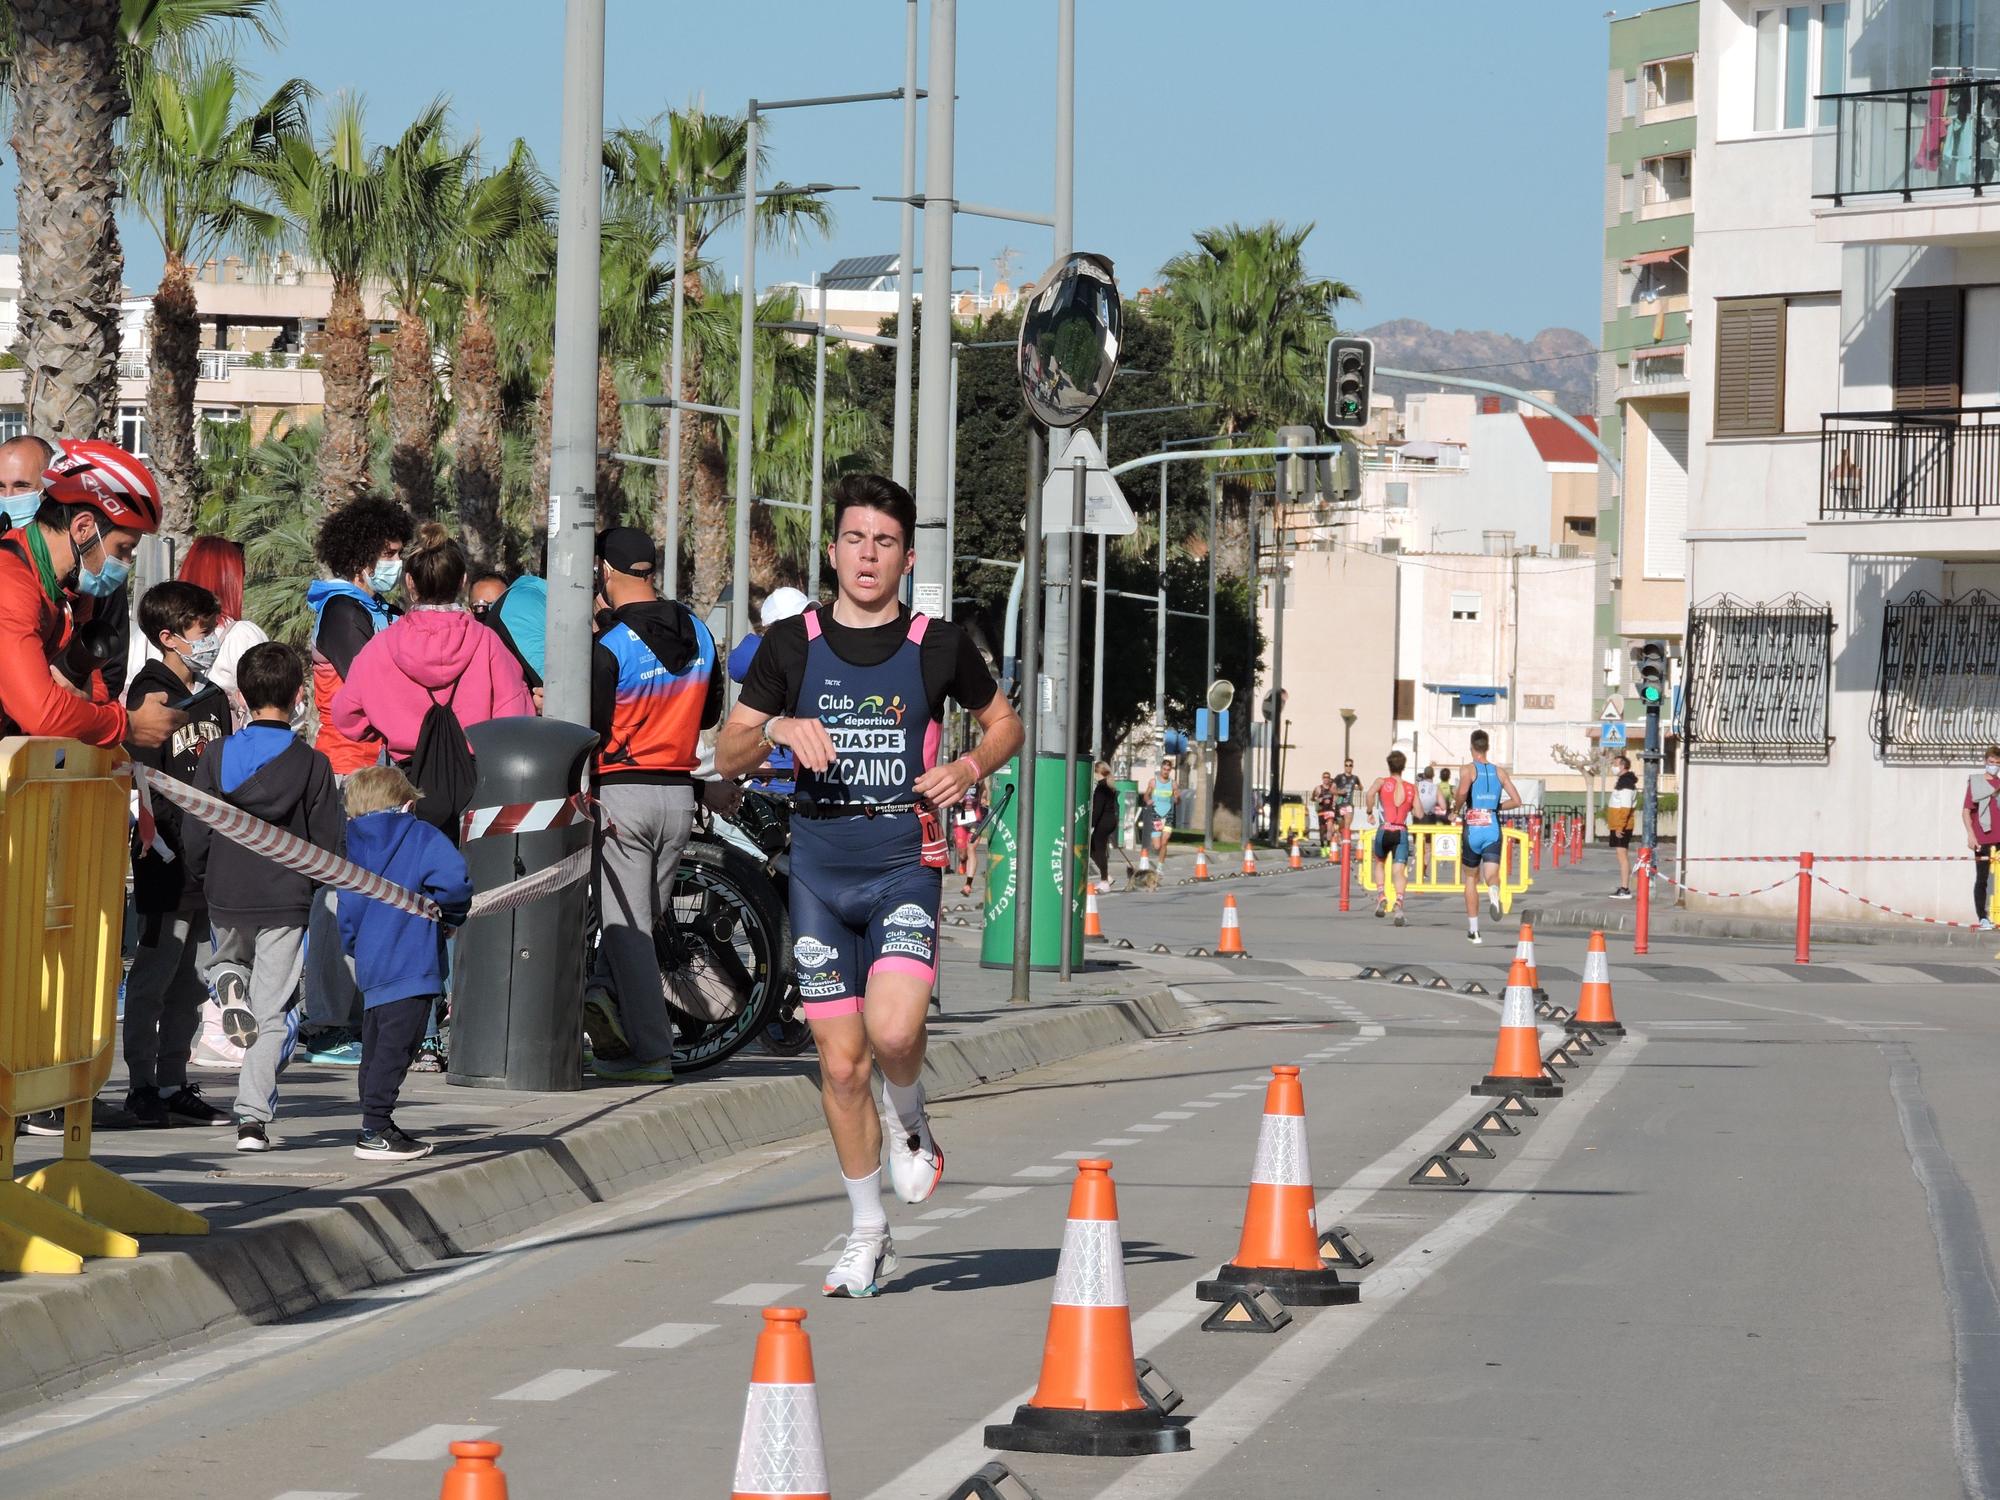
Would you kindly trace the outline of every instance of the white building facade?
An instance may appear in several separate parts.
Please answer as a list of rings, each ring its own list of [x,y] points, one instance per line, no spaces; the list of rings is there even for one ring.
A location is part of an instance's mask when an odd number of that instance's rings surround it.
[[[1981,194],[2000,161],[2000,2],[1993,0],[1877,0],[1870,5],[1702,0],[1697,91],[1703,208],[1694,233],[1688,628],[1682,672],[1685,855],[1950,855],[1949,863],[1835,865],[1834,878],[1885,906],[1963,921],[1974,917],[1960,803],[1984,746],[2000,734],[2000,502],[2000,203]],[[1895,918],[1826,892],[1819,913],[1844,920]],[[1783,890],[1747,905],[1789,911],[1793,896]]]

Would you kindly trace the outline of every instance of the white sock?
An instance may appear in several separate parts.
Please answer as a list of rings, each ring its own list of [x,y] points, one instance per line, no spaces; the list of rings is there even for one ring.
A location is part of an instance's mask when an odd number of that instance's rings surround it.
[[[852,1234],[857,1235],[879,1235],[887,1230],[886,1215],[882,1204],[880,1184],[881,1174],[879,1169],[862,1178],[848,1178],[843,1173],[842,1180],[849,1198],[852,1212]]]
[[[884,1100],[904,1135],[915,1134],[919,1136],[921,1145],[927,1150],[932,1144],[929,1128],[925,1115],[925,1091],[920,1080],[907,1086],[898,1085],[884,1076]]]
[[[1468,919],[1469,930],[1473,935],[1477,935],[1479,931],[1479,918],[1475,915]]]

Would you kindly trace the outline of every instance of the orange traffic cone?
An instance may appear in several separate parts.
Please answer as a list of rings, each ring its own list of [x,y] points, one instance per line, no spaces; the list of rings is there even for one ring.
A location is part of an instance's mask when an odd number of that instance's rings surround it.
[[[1196,1294],[1201,1301],[1226,1302],[1250,1286],[1264,1286],[1286,1304],[1321,1306],[1356,1302],[1359,1285],[1341,1281],[1336,1271],[1325,1264],[1320,1252],[1308,1151],[1303,1093],[1298,1066],[1274,1065],[1266,1096],[1241,1239],[1235,1257],[1210,1280],[1197,1283]]]
[[[805,1310],[778,1306],[763,1310],[765,1324],[757,1339],[735,1471],[732,1500],[830,1500],[830,1483],[825,1461],[810,1341],[802,1327]]]
[[[1254,876],[1258,873],[1256,857],[1254,847],[1246,842],[1243,851],[1243,861],[1241,874]]]
[[[1225,894],[1217,947],[1218,955],[1244,955],[1246,951],[1243,944],[1236,900],[1233,894]]]
[[[1040,1378],[1031,1401],[1017,1408],[1013,1422],[987,1426],[984,1437],[989,1449],[1095,1456],[1136,1456],[1189,1450],[1190,1442],[1184,1419],[1171,1419],[1142,1392],[1134,1355],[1115,1192],[1109,1159],[1079,1160],[1055,1281]]]
[[[1563,1085],[1546,1074],[1538,1050],[1538,1040],[1529,970],[1519,957],[1511,965],[1503,1002],[1498,1042],[1492,1072],[1470,1089],[1473,1095],[1498,1096],[1513,1092],[1536,1098],[1562,1097]]]
[[[1087,941],[1105,941],[1105,935],[1103,931],[1097,897],[1099,892],[1093,883],[1088,889],[1085,909],[1084,936]]]
[[[504,1472],[499,1469],[496,1461],[502,1450],[501,1444],[488,1441],[454,1441],[448,1446],[455,1463],[444,1475],[439,1500],[508,1500],[508,1487]]]
[[[1538,972],[1535,959],[1533,935],[1531,923],[1525,921],[1521,924],[1514,961],[1525,964],[1528,985],[1532,996],[1537,1000],[1545,998],[1545,993],[1539,983]]]
[[[1600,930],[1592,932],[1584,966],[1580,996],[1576,1013],[1566,1024],[1570,1030],[1588,1029],[1593,1032],[1624,1036],[1625,1029],[1615,1015],[1604,933]]]
[[[1208,865],[1207,852],[1204,846],[1197,851],[1193,878],[1198,881],[1205,881],[1210,879]]]
[[[1289,867],[1293,870],[1302,870],[1304,866],[1299,843],[1296,838],[1291,841],[1289,857]]]

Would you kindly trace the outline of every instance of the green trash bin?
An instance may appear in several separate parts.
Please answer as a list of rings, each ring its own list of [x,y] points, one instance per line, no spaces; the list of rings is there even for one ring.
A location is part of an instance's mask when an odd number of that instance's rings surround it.
[[[1030,962],[1033,969],[1055,972],[1060,966],[1063,760],[1059,757],[1037,757],[1035,826],[1030,867],[1034,876]],[[988,831],[989,862],[981,965],[990,968],[1012,968],[1014,953],[1016,876],[1020,801],[1018,789]],[[1088,759],[1078,764],[1077,800],[1071,812],[1069,847],[1076,862],[1071,913],[1073,967],[1082,968],[1085,957],[1083,923],[1087,868],[1087,810],[1091,773]],[[996,807],[1018,781],[1021,762],[1018,756],[993,776],[990,797]]]
[[[1131,850],[1137,846],[1136,817],[1138,798],[1138,787],[1135,780],[1124,778],[1114,779],[1113,785],[1118,797],[1118,821],[1115,842],[1120,849]]]

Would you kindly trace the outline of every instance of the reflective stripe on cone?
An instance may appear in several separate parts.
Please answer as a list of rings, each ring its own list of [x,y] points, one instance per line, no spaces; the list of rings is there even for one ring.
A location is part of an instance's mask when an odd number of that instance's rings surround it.
[[[1585,961],[1579,999],[1575,1015],[1565,1023],[1569,1030],[1585,1030],[1606,1035],[1623,1035],[1625,1029],[1616,1017],[1604,933],[1600,930],[1592,932]]]
[[[810,1342],[802,1327],[806,1314],[799,1308],[766,1308],[755,1350],[731,1500],[830,1500],[830,1483],[825,1461]]]
[[[1560,1097],[1563,1091],[1561,1081],[1546,1076],[1539,1052],[1532,984],[1525,963],[1517,958],[1511,965],[1504,997],[1493,1071],[1471,1089],[1472,1094],[1492,1096],[1514,1091],[1532,1097]]]

